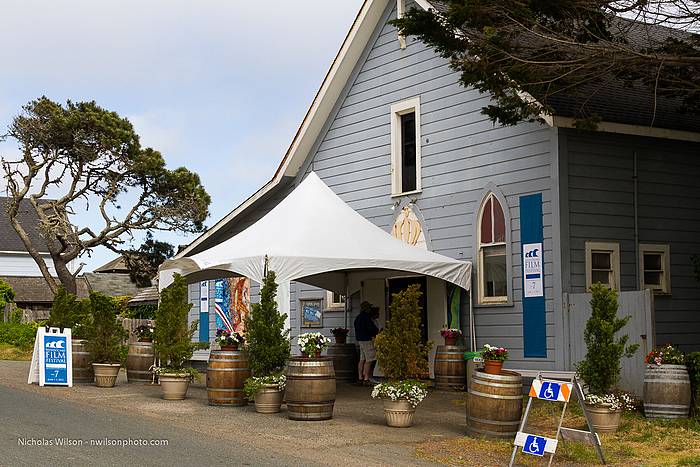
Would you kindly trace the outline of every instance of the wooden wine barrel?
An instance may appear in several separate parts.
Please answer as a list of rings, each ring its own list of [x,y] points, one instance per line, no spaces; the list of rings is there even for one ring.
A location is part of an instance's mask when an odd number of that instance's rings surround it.
[[[308,421],[317,420],[327,420],[332,418],[336,392],[336,383],[333,359],[329,357],[310,358],[298,357],[292,357],[287,364],[286,399],[288,418],[292,420]]]
[[[244,382],[250,375],[247,357],[243,351],[218,351],[214,350],[210,352],[207,370],[207,392],[209,405],[240,406],[246,405],[247,401],[243,391]]]
[[[497,438],[504,438],[513,439],[518,430],[522,412],[522,376],[516,372],[504,370],[498,375],[487,374],[480,370],[476,370],[472,375],[469,390],[467,408],[467,430],[469,434]]]
[[[664,364],[660,366],[646,367],[644,378],[644,415],[649,418],[663,418],[668,419],[687,418],[689,413],[691,394],[690,382],[686,366]]]
[[[351,343],[340,344],[335,343],[328,347],[327,355],[332,358],[335,372],[336,380],[339,381],[353,382],[357,380],[358,372],[358,358],[356,345]]]
[[[94,383],[94,373],[93,368],[90,362],[90,357],[85,346],[86,341],[82,339],[74,339],[72,342],[72,374],[74,383]]]
[[[441,345],[437,347],[434,364],[435,386],[440,389],[460,389],[465,387],[466,381],[464,354],[465,347]]]
[[[129,344],[126,367],[127,371],[127,379],[129,383],[148,382],[152,382],[152,370],[150,370],[154,363],[154,350],[152,342],[138,342]]]

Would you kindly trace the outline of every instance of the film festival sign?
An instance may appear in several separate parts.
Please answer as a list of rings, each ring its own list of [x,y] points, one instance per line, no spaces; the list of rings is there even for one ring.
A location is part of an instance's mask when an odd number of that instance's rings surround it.
[[[51,328],[47,327],[38,327],[28,380],[28,384],[37,383],[41,386],[50,385],[72,387],[72,351],[71,328],[66,328],[61,331],[59,328]]]

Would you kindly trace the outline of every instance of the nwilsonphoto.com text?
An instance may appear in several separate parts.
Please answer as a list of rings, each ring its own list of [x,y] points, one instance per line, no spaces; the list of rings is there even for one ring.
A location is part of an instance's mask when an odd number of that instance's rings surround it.
[[[17,440],[19,446],[36,447],[54,446],[67,447],[74,446],[78,447],[82,446],[97,447],[129,447],[168,446],[169,442],[167,439],[118,438],[106,438],[88,439],[61,437],[49,438],[43,438],[19,437]]]

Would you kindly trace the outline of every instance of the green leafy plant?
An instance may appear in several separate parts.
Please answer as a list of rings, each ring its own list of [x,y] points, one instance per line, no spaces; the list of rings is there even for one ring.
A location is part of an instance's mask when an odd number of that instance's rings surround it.
[[[693,352],[686,355],[686,363],[689,375],[691,387],[691,416],[700,421],[700,352]]]
[[[123,340],[127,337],[127,332],[121,325],[117,319],[118,312],[118,308],[114,301],[109,297],[97,292],[90,292],[89,304],[92,320],[88,327],[86,348],[91,358],[91,363],[121,363],[121,348]]]
[[[59,286],[58,290],[54,297],[54,299],[48,320],[48,324],[53,327],[64,328],[71,328],[72,337],[76,339],[86,338],[88,333],[91,319],[91,307],[89,299],[79,301],[76,296],[67,292],[63,286]]]
[[[586,358],[577,365],[577,373],[585,381],[590,393],[599,396],[604,396],[613,392],[619,380],[620,374],[620,361],[623,356],[628,358],[632,357],[639,345],[627,345],[628,335],[616,336],[628,322],[631,317],[617,318],[618,307],[617,291],[606,287],[600,284],[596,284],[591,287],[592,297],[590,302],[592,311],[591,317],[587,321],[584,333],[584,340],[587,346]]]
[[[125,307],[121,314],[122,318],[141,319],[155,319],[156,313],[158,308],[158,304],[145,304],[143,305],[133,306],[129,306]]]
[[[0,312],[2,312],[6,304],[14,302],[15,292],[11,286],[1,279],[0,280]]]
[[[683,352],[675,348],[669,343],[662,347],[656,348],[649,352],[645,358],[645,363],[649,365],[661,365],[665,364],[684,365],[686,361],[686,357]]]
[[[387,321],[385,329],[379,333],[375,339],[375,345],[378,362],[387,377],[391,380],[397,380],[418,379],[427,377],[429,373],[428,356],[432,343],[423,344],[420,331],[421,315],[420,298],[422,294],[419,284],[415,284],[402,291],[393,295],[390,307],[390,314],[391,318]]]
[[[192,304],[188,303],[187,294],[187,285],[185,279],[180,274],[175,274],[173,283],[161,292],[161,299],[156,316],[156,325],[154,333],[154,349],[160,360],[159,374],[167,373],[184,374],[195,374],[184,366],[191,358],[195,350],[208,347],[207,343],[192,342],[192,337],[197,329],[198,321],[195,320],[192,324],[188,326],[188,314]]]
[[[290,355],[290,344],[288,336],[289,330],[285,330],[285,321],[288,315],[279,313],[275,297],[277,288],[275,271],[269,271],[266,275],[260,293],[260,303],[253,304],[251,312],[245,321],[246,335],[248,346],[249,363],[253,375],[258,377],[272,375],[283,370]]]
[[[503,347],[498,347],[485,344],[481,352],[481,354],[484,360],[500,361],[503,362],[508,359],[508,350]]]
[[[277,374],[259,377],[251,377],[246,380],[244,384],[244,393],[249,401],[253,401],[255,398],[255,394],[261,390],[267,385],[276,385],[279,391],[284,391],[286,384],[286,376],[281,372]]]
[[[0,322],[0,343],[8,344],[19,348],[22,350],[31,350],[34,345],[37,329],[40,325],[36,322],[26,323],[11,323],[13,322],[3,323]]]
[[[415,408],[427,395],[427,388],[426,384],[416,380],[410,380],[392,381],[385,382],[375,385],[371,394],[372,398],[389,399],[393,401],[402,400],[406,400]]]

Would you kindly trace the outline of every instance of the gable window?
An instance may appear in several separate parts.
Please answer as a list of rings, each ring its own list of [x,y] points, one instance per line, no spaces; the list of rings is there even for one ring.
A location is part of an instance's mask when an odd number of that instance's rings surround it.
[[[670,294],[670,258],[669,245],[649,244],[640,244],[639,249],[640,289],[651,289],[658,294]]]
[[[585,242],[586,260],[586,286],[588,291],[593,284],[599,283],[610,288],[619,290],[620,286],[620,275],[619,244],[617,243]]]
[[[506,242],[506,226],[504,213],[501,204],[491,192],[486,198],[482,206],[479,216],[479,228],[478,232],[479,240],[478,246],[479,250],[479,275],[478,273],[480,303],[502,303],[508,301],[508,284]]]
[[[392,195],[401,195],[421,191],[421,170],[420,159],[421,155],[420,144],[420,98],[413,98],[391,106],[391,129]]]
[[[345,296],[336,292],[328,291],[326,293],[326,308],[329,309],[341,309],[341,310],[345,308]]]

